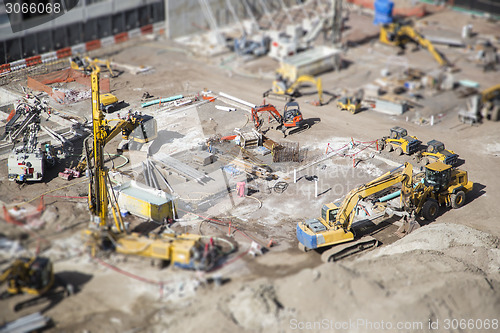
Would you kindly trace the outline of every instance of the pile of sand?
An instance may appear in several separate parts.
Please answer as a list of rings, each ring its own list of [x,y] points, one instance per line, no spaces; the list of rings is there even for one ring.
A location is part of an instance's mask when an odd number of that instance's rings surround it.
[[[428,329],[429,321],[443,329],[446,319],[497,319],[500,312],[500,253],[498,238],[461,225],[449,224],[436,224],[423,227],[406,237],[392,244],[369,253],[355,260],[321,265],[312,269],[305,269],[296,274],[276,279],[261,278],[247,283],[236,281],[212,291],[186,309],[171,313],[168,317],[173,316],[190,317],[189,321],[170,319],[168,327],[171,331],[196,329],[196,327],[217,327],[219,332],[242,331],[272,332],[291,331],[300,328],[317,327],[308,331],[334,330],[354,332],[375,331],[377,326],[389,331],[397,331],[397,325],[411,325],[415,331]],[[166,327],[157,322],[154,326]]]

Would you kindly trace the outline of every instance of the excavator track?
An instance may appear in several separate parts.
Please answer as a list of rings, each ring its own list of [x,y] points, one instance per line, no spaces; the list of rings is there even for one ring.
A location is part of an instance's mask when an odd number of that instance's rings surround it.
[[[322,253],[321,258],[323,262],[332,262],[337,261],[354,254],[377,247],[379,242],[373,237],[369,236],[365,236],[356,241],[334,246],[327,250]]]

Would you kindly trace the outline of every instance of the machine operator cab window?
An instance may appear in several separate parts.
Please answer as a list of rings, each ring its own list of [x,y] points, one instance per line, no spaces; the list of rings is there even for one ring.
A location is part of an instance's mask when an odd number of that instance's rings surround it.
[[[321,212],[321,218],[326,222],[331,225],[337,224],[336,223],[336,219],[339,208],[335,203],[333,204],[323,205]]]
[[[407,130],[403,128],[399,127],[393,127],[391,130],[391,139],[398,139],[407,136]]]
[[[293,119],[301,114],[299,104],[296,102],[290,102],[286,104],[284,108],[284,117],[286,121],[293,121]]]
[[[451,177],[451,166],[445,164],[439,161],[426,165],[426,170],[425,179],[426,185],[433,186],[436,191],[440,191],[447,188],[447,184],[449,184]]]
[[[348,98],[349,97],[341,97],[338,101],[343,104],[345,105],[349,103]]]
[[[431,153],[437,153],[442,151],[446,148],[444,148],[444,143],[441,142],[436,140],[432,140],[427,143],[428,146],[427,151]]]

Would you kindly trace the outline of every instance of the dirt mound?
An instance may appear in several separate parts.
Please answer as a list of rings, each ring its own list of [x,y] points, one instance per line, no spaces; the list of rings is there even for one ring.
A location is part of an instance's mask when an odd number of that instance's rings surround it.
[[[424,227],[391,245],[372,252],[355,260],[331,264],[323,264],[313,269],[305,269],[296,274],[276,279],[259,279],[243,285],[235,281],[216,291],[219,306],[206,308],[199,303],[189,310],[195,315],[190,324],[203,323],[207,328],[212,323],[218,327],[237,327],[242,331],[262,332],[291,331],[302,328],[312,331],[333,330],[356,332],[368,332],[383,328],[388,331],[397,331],[402,324],[403,329],[428,331],[430,322],[442,329],[454,319],[494,319],[500,311],[500,254],[498,239],[490,235],[464,226],[452,224],[437,224]],[[212,322],[212,318],[218,318],[218,323]],[[221,321],[225,317],[227,326]],[[204,309],[197,312],[196,307]]]

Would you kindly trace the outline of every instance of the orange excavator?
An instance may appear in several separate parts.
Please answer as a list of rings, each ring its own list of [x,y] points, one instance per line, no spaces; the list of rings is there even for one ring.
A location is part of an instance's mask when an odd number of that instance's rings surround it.
[[[262,105],[251,110],[252,114],[252,119],[257,130],[261,128],[263,121],[259,117],[259,113],[264,112],[268,112],[274,119],[278,124],[276,127],[277,130],[281,130],[286,138],[286,129],[302,128],[306,128],[310,126],[304,120],[298,103],[294,101],[286,104],[284,108],[283,117],[279,112],[274,105],[268,104]]]

